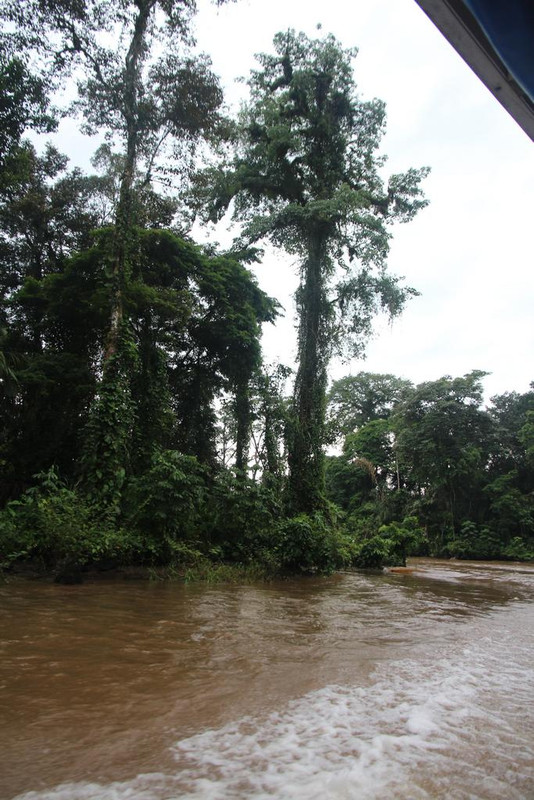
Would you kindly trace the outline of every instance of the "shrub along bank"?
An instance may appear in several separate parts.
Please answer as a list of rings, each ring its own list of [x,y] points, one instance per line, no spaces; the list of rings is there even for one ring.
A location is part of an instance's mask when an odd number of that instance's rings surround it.
[[[173,453],[160,455],[158,469],[151,472],[151,483],[134,481],[126,487],[124,507],[116,517],[101,510],[79,491],[64,484],[53,469],[38,476],[38,483],[16,500],[10,501],[0,514],[0,563],[5,575],[31,563],[34,572],[64,582],[77,582],[89,569],[105,571],[132,566],[147,567],[147,574],[188,579],[227,580],[239,575],[250,578],[267,578],[279,575],[324,574],[352,566],[377,567],[386,564],[401,564],[419,538],[414,519],[399,525],[384,526],[373,536],[364,539],[352,530],[336,506],[326,504],[324,510],[290,517],[284,514],[280,491],[224,471],[209,480],[192,458]]]

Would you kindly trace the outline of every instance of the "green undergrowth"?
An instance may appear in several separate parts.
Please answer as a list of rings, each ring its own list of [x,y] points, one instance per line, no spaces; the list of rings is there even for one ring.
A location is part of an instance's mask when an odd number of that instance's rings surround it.
[[[50,575],[60,582],[78,582],[90,570],[111,573],[125,567],[138,566],[146,569],[152,577],[187,581],[230,582],[271,578],[278,575],[323,574],[351,565],[356,551],[353,538],[342,529],[333,511],[285,517],[279,492],[226,473],[210,483],[186,456],[168,454],[160,457],[143,484],[137,479],[125,487],[120,515],[99,505],[77,488],[67,486],[53,469],[37,477],[37,484],[15,501],[11,501],[0,513],[0,566],[5,571],[15,570],[28,562],[44,575]]]
[[[125,487],[120,514],[98,504],[76,487],[68,487],[53,469],[37,477],[36,485],[0,511],[0,570],[7,575],[31,568],[32,572],[65,583],[76,583],[96,574],[144,577],[157,580],[216,583],[236,583],[260,581],[285,576],[330,574],[338,570],[354,568],[372,569],[405,564],[407,555],[425,554],[426,537],[415,515],[381,525],[374,516],[343,514],[336,506],[325,504],[320,512],[287,516],[280,492],[226,472],[209,482],[189,457],[174,454],[160,455],[143,485],[138,479]],[[504,552],[488,530],[464,524],[459,536],[449,544],[448,557],[532,560],[534,553],[522,539],[513,538]]]

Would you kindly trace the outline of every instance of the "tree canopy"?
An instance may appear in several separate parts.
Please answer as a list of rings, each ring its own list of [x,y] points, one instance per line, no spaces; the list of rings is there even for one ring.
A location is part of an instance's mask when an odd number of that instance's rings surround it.
[[[0,49],[0,567],[32,561],[66,579],[87,566],[128,563],[187,568],[228,561],[243,565],[260,564],[264,573],[328,571],[344,565],[369,566],[402,562],[409,550],[440,555],[526,557],[534,550],[532,496],[534,408],[531,394],[506,393],[482,408],[481,372],[414,385],[393,375],[359,373],[337,381],[327,393],[328,369],[333,355],[362,355],[376,314],[398,315],[414,291],[386,270],[392,223],[410,221],[426,204],[421,187],[426,167],[387,177],[380,146],[385,127],[385,104],[359,98],[353,71],[356,50],[345,50],[333,36],[312,39],[290,30],[275,36],[273,53],[260,55],[249,80],[250,97],[235,120],[224,118],[222,90],[207,57],[195,51],[193,39],[194,0],[0,0],[0,18],[6,23]],[[261,327],[276,320],[280,305],[261,289],[251,270],[267,240],[297,261],[300,279],[296,295],[298,354],[296,367],[262,363]],[[78,116],[82,130],[101,134],[91,174],[70,168],[66,157],[43,138],[63,114]],[[190,234],[193,211],[208,221],[234,220],[239,232],[230,250],[195,243]],[[67,80],[78,89],[71,107],[53,108],[51,96]],[[341,444],[340,455],[325,457],[326,445]]]
[[[375,315],[380,309],[395,317],[413,290],[402,287],[398,279],[386,273],[390,221],[410,221],[425,204],[419,184],[428,171],[425,167],[390,177],[386,186],[380,174],[385,159],[377,153],[386,120],[382,101],[363,101],[357,96],[352,65],[356,50],[344,50],[333,36],[314,40],[290,30],[274,37],[274,53],[257,56],[261,68],[253,72],[249,82],[251,97],[239,120],[235,155],[229,164],[204,170],[197,182],[197,204],[205,218],[217,221],[233,202],[233,216],[243,228],[236,247],[246,247],[265,238],[299,258],[301,279],[296,298],[299,327],[299,352],[294,394],[294,423],[289,449],[290,487],[294,509],[306,512],[321,506],[323,491],[326,387],[327,369],[332,354],[344,349],[353,354],[361,352]]]
[[[379,376],[363,373],[338,382],[333,387],[330,415],[340,428],[350,416],[350,395],[344,392],[342,405],[335,389],[353,387],[355,427],[345,435],[342,455],[329,458],[327,485],[332,497],[348,510],[356,526],[388,523],[404,516],[417,518],[426,536],[426,551],[438,556],[521,558],[533,550],[532,462],[529,456],[533,393],[509,393],[491,398],[490,407],[483,407],[483,379],[487,373],[475,370],[461,377],[446,376],[414,386],[404,386],[400,397],[394,390],[404,382],[387,375],[390,387],[389,410],[384,413],[384,398],[377,394],[375,410],[369,407],[369,413],[376,417],[370,422],[358,419],[361,397]]]

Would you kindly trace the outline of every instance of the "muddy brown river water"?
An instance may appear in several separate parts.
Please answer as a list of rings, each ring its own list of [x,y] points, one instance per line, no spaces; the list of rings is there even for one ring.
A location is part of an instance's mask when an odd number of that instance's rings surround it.
[[[29,582],[0,585],[0,799],[10,800],[136,800],[285,798],[370,800],[374,798],[476,800],[534,799],[534,565],[486,564],[413,560],[414,573],[365,575],[356,573],[244,586],[215,586],[136,582],[96,582],[71,587]]]

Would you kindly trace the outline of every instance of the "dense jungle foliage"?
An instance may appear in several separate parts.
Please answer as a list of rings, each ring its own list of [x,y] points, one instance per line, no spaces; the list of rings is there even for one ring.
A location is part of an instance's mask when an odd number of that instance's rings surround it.
[[[328,458],[327,483],[329,498],[346,513],[345,524],[360,538],[371,538],[377,530],[383,535],[404,526],[413,529],[416,539],[410,545],[417,554],[456,558],[533,560],[534,553],[534,382],[529,392],[522,394],[511,392],[493,397],[489,406],[484,408],[482,380],[487,373],[475,371],[461,377],[445,377],[415,386],[408,381],[389,375],[362,373],[335,381],[329,393],[329,421],[331,440],[342,444],[342,454]]]
[[[375,313],[399,314],[412,290],[385,271],[391,223],[409,221],[426,203],[419,188],[427,169],[411,169],[384,182],[379,145],[385,122],[384,104],[357,97],[352,68],[353,51],[344,51],[331,35],[314,41],[290,31],[275,37],[273,54],[261,56],[249,82],[250,99],[236,120],[222,113],[223,93],[207,57],[196,54],[192,37],[194,0],[53,0],[1,0],[0,89],[0,565],[7,570],[29,562],[62,580],[77,580],[83,568],[139,564],[204,575],[213,564],[237,564],[263,575],[402,563],[408,553],[491,558],[533,558],[534,393],[502,395],[483,410],[480,372],[416,386],[393,376],[359,374],[336,382],[327,395],[328,367],[334,354],[363,352]],[[261,326],[276,322],[278,303],[262,291],[249,267],[262,259],[261,243],[268,240],[298,259],[301,279],[297,293],[298,359],[294,372],[289,366],[262,363]],[[106,137],[93,158],[94,175],[76,169],[46,138],[66,114],[77,115],[82,130]],[[193,242],[190,231],[194,217],[223,224],[231,213],[241,230],[229,252]],[[78,87],[77,99],[67,108],[56,109],[57,89],[67,81]],[[325,456],[329,445],[342,455]]]

